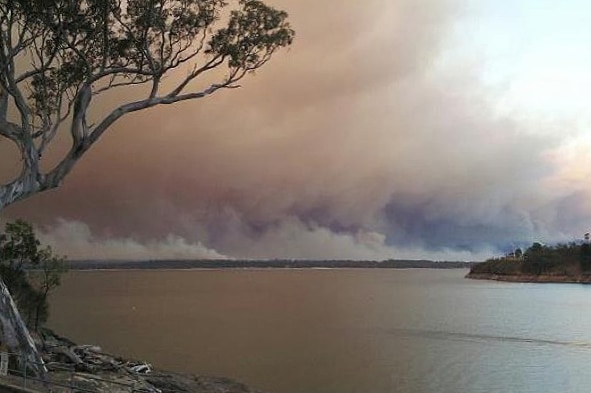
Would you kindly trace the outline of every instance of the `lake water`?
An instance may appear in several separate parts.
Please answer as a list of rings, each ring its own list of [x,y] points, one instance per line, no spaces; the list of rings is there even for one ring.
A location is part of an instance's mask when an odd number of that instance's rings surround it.
[[[53,296],[50,326],[78,342],[100,345],[105,351],[145,360],[162,368],[200,374],[229,376],[271,393],[490,392],[589,392],[591,385],[591,286],[571,284],[527,284],[464,280],[465,270],[368,270],[272,270],[71,272]]]

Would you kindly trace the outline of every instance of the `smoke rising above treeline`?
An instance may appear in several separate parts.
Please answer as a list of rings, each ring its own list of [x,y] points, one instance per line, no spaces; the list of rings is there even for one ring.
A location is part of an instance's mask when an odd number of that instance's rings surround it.
[[[249,258],[406,259],[477,260],[535,241],[572,241],[588,231],[591,214],[591,141],[585,134],[586,119],[546,112],[538,117],[507,100],[511,79],[493,83],[485,42],[498,36],[492,31],[472,34],[472,25],[488,15],[471,1],[306,1],[278,0],[271,3],[288,11],[298,36],[292,48],[281,53],[255,75],[246,79],[241,89],[222,92],[204,100],[162,107],[131,115],[116,124],[103,140],[83,159],[61,188],[17,204],[4,211],[4,219],[22,217],[35,223],[47,241],[72,258]],[[14,160],[5,144],[0,144],[0,172],[14,173]]]

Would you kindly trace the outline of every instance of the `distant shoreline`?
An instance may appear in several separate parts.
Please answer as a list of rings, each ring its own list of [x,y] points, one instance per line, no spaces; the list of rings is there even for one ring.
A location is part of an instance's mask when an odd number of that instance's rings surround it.
[[[520,283],[550,283],[591,284],[591,275],[580,275],[576,276],[558,275],[528,275],[524,274],[512,275],[507,275],[483,273],[468,273],[465,277],[470,279],[481,280],[489,280]]]
[[[67,265],[70,270],[104,270],[108,271],[129,270],[197,270],[254,269],[366,269],[405,269],[416,268],[439,269],[470,269],[476,262],[453,262],[419,260],[358,261],[346,260],[329,260],[323,261],[301,260],[163,260],[141,261],[129,261],[79,260],[77,261],[68,261]]]

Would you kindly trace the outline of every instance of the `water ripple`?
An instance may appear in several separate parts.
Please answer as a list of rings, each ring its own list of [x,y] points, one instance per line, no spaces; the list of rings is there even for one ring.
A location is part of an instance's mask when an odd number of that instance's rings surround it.
[[[444,340],[469,341],[492,342],[520,343],[538,345],[546,345],[561,346],[575,348],[591,349],[591,342],[579,341],[565,341],[523,337],[467,333],[431,330],[413,329],[402,329],[389,329],[387,333],[401,336],[406,335],[406,336],[421,337],[433,339]]]

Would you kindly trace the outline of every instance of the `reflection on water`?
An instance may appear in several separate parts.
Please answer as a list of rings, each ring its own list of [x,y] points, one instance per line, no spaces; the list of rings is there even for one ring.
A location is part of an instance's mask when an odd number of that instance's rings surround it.
[[[196,373],[231,376],[266,391],[277,393],[436,392],[587,392],[591,382],[587,367],[591,362],[591,297],[591,287],[579,285],[544,285],[488,282],[463,279],[464,270],[226,270],[222,271],[158,271],[70,272],[53,299],[50,326],[79,342],[99,344],[107,351],[146,360],[164,368]]]

